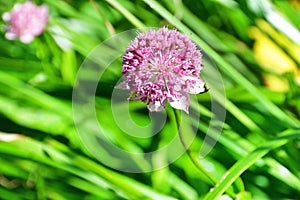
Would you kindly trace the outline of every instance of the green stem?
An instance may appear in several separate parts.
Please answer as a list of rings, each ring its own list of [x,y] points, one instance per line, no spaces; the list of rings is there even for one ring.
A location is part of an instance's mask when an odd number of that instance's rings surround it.
[[[218,179],[208,172],[200,163],[197,157],[198,156],[193,155],[192,151],[189,148],[189,146],[187,146],[184,140],[182,129],[180,123],[181,125],[181,119],[179,111],[180,113],[180,111],[173,108],[173,109],[175,116],[176,122],[178,127],[179,137],[181,142],[183,146],[186,151],[187,154],[197,169],[202,173],[210,180],[212,184],[216,184],[218,181]]]
[[[219,184],[219,180],[204,168],[201,164],[198,158],[197,154],[195,154],[190,150],[189,146],[185,143],[181,126],[181,116],[179,112],[181,112],[178,110],[173,108],[174,113],[178,131],[180,141],[185,149],[188,156],[194,165],[200,172],[206,176],[215,187]],[[236,195],[233,191],[233,190],[226,188],[229,189],[225,192],[232,197],[235,197]]]

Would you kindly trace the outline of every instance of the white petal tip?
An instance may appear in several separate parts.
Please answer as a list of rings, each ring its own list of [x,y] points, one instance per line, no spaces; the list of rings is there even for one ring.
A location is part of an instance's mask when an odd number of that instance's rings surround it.
[[[33,41],[34,37],[33,35],[28,34],[20,36],[20,41],[26,44],[31,43]]]
[[[5,38],[8,40],[15,40],[17,37],[17,35],[11,32],[7,32],[5,35]]]
[[[182,110],[186,112],[188,115],[189,113],[189,97],[187,96],[182,96],[181,98],[173,99],[172,103],[171,101],[170,104],[173,108]]]
[[[2,19],[7,22],[10,21],[11,17],[11,14],[7,12],[5,12],[4,14],[3,12]]]
[[[202,79],[198,78],[196,78],[192,77],[194,78],[190,78],[186,81],[190,82],[188,84],[188,92],[191,94],[197,94],[202,93],[206,91],[205,84],[205,83]]]
[[[128,90],[130,89],[128,84],[124,81],[123,81],[114,87],[117,89]]]
[[[155,103],[151,103],[147,106],[149,110],[149,111],[154,112],[159,112],[163,110],[164,108],[164,104],[163,106],[160,102],[156,101]]]

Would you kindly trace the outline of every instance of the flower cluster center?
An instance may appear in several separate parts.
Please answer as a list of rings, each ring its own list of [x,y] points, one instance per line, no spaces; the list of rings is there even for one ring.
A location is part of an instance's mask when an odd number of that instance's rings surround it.
[[[150,111],[158,111],[163,109],[167,101],[171,102],[171,106],[187,111],[189,103],[189,93],[196,94],[204,90],[204,82],[199,78],[202,61],[202,56],[200,50],[198,50],[195,44],[186,36],[175,30],[170,30],[166,28],[162,28],[156,31],[152,30],[145,34],[139,34],[137,38],[133,40],[123,56],[123,68],[122,72],[124,81],[119,88],[131,90],[133,95],[130,96],[130,99],[139,99],[147,104]]]

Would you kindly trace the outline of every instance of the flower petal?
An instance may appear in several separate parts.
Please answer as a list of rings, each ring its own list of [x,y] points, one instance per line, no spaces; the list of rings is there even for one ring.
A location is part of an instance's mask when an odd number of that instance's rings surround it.
[[[7,12],[5,12],[4,14],[3,12],[2,19],[7,22],[11,19],[11,14]]]
[[[34,37],[32,34],[23,34],[25,35],[20,35],[20,41],[26,44],[27,44],[33,41]]]
[[[190,75],[189,79],[188,77],[186,81],[188,92],[188,93],[193,94],[197,94],[205,92],[206,90],[205,86],[205,82],[201,79],[196,77],[191,77]]]
[[[8,40],[13,40],[19,37],[22,43],[29,43],[33,41],[34,37],[40,35],[44,30],[48,21],[48,6],[44,5],[38,6],[31,2],[32,1],[28,1],[24,3],[18,3],[14,5],[13,9],[9,12],[2,15],[3,20],[9,24],[6,28],[7,32],[5,36]]]
[[[151,102],[150,102],[148,106],[147,106],[150,111],[153,112],[158,112],[163,110],[165,106],[166,105],[164,105],[160,102],[158,101],[153,102],[155,103]]]
[[[5,37],[7,40],[15,40],[18,36],[18,35],[12,32],[6,32]]]
[[[171,106],[176,109],[180,109],[184,111],[188,114],[189,113],[188,108],[189,110],[189,104],[190,102],[189,95],[182,95],[181,97],[177,98],[173,97],[172,101],[170,103]]]
[[[125,90],[129,90],[130,88],[127,82],[125,81],[121,81],[121,83],[120,83],[116,86],[115,87],[115,88]]]
[[[166,27],[156,30],[152,30],[147,33],[141,33],[134,39],[126,50],[122,60],[122,75],[127,84],[123,85],[121,84],[116,88],[131,90],[130,100],[139,99],[148,105],[149,111],[162,111],[167,101],[169,101],[172,107],[188,112],[190,100],[189,93],[196,94],[203,92],[206,90],[203,80],[199,78],[200,72],[202,68],[202,56],[201,52],[189,37],[175,30],[170,30]]]

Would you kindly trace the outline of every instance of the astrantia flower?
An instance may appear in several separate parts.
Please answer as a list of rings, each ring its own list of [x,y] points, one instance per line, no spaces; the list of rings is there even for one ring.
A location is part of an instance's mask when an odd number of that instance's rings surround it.
[[[133,40],[123,56],[122,70],[123,80],[116,88],[132,91],[129,97],[130,100],[140,100],[148,104],[149,111],[162,111],[168,101],[173,108],[184,110],[187,114],[190,102],[189,94],[196,94],[205,92],[205,85],[203,80],[199,77],[202,66],[202,54],[195,44],[186,36],[176,30],[170,30],[164,27],[157,30],[151,30],[145,34],[141,33]]]
[[[15,4],[11,12],[4,13],[2,17],[4,21],[8,23],[7,31],[5,35],[6,39],[10,40],[14,40],[20,37],[20,41],[24,43],[29,43],[37,36],[41,34],[44,30],[48,21],[48,7],[45,5],[38,6],[29,1],[22,4],[20,3]]]

